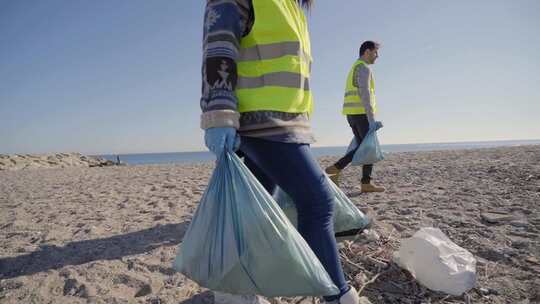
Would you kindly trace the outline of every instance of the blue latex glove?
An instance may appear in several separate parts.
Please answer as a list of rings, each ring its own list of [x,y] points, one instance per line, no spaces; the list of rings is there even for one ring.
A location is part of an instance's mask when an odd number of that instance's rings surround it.
[[[371,123],[369,127],[371,131],[372,130],[377,131],[379,129],[383,127],[383,125],[381,121],[373,121],[375,122]]]
[[[224,151],[224,149],[231,151],[238,149],[240,142],[240,138],[237,134],[236,129],[231,127],[221,127],[217,128],[210,128],[205,130],[205,143],[209,150],[215,154],[218,158]]]

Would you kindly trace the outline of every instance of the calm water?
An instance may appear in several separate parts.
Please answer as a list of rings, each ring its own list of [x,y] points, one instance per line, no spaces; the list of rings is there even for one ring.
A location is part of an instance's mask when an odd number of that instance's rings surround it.
[[[525,145],[540,144],[540,140],[515,140],[511,141],[497,141],[475,142],[442,143],[414,144],[382,145],[384,153],[404,152],[427,151],[450,150],[468,149]],[[178,163],[192,163],[210,161],[215,159],[213,155],[209,152],[176,152],[174,153],[157,153],[135,154],[119,154],[120,160],[130,165],[155,164]],[[315,147],[312,149],[315,156],[319,157],[324,156],[340,156],[344,154],[347,147],[342,146],[340,147]],[[116,161],[117,154],[113,155],[100,155],[100,156],[113,161]]]

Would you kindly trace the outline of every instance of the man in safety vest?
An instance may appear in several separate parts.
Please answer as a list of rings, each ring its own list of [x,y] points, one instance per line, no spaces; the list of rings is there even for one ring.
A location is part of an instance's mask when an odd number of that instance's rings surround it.
[[[343,108],[342,112],[345,116],[359,145],[370,129],[382,127],[382,123],[375,120],[375,114],[377,110],[376,103],[374,77],[369,65],[373,64],[378,57],[379,44],[372,41],[365,41],[361,46],[359,51],[360,57],[354,64],[349,73],[346,85]],[[324,170],[336,184],[338,184],[340,172],[352,161],[356,149],[353,149],[334,164]],[[383,192],[385,188],[376,186],[371,183],[371,175],[373,168],[373,164],[363,165],[363,175],[361,181],[361,192]]]

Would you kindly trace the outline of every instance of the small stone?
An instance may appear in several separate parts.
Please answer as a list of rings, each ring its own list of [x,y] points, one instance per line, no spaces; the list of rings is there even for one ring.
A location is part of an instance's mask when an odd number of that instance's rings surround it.
[[[509,237],[511,244],[512,247],[518,249],[524,249],[529,247],[529,245],[530,241],[528,239],[519,237]]]
[[[135,293],[135,297],[140,297],[145,296],[151,293],[152,291],[152,289],[150,285],[148,284],[143,284],[136,294]]]
[[[476,254],[483,258],[490,261],[500,261],[504,259],[505,259],[505,254],[499,250],[489,248],[481,250]]]
[[[529,242],[525,241],[513,241],[511,245],[513,247],[517,249],[525,249],[529,247]]]
[[[82,284],[75,279],[70,279],[65,280],[65,283],[63,291],[64,296],[68,295],[81,297],[82,298],[88,298],[89,294],[87,288],[85,284]]]
[[[414,213],[414,210],[410,209],[402,209],[398,210],[398,213],[401,215],[409,215]]]
[[[128,260],[127,262],[127,266],[128,270],[132,270],[134,268],[135,264],[133,260]]]
[[[492,224],[496,224],[510,221],[514,219],[514,218],[511,214],[503,213],[495,213],[489,212],[487,213],[483,213],[481,214],[481,218],[485,221]]]
[[[511,226],[518,227],[528,227],[528,225],[529,225],[527,221],[523,220],[514,220],[516,221],[511,221],[510,224]]]
[[[398,223],[392,223],[393,227],[399,232],[402,232],[407,229],[406,227]]]
[[[74,294],[76,292],[72,292],[77,289],[77,284],[78,282],[74,279],[67,279],[65,282],[64,287],[63,294],[66,295]]]
[[[539,262],[537,258],[533,256],[529,256],[531,257],[528,257],[524,260],[530,263],[537,264],[539,264]]]
[[[162,304],[166,302],[164,302],[158,297],[154,297],[149,299],[148,299],[146,303],[149,304]]]
[[[495,289],[491,288],[488,288],[489,293],[492,295],[499,295],[499,291]]]
[[[480,294],[484,295],[488,295],[489,294],[489,290],[486,288],[480,288],[477,290],[481,293]]]
[[[502,248],[501,251],[505,256],[505,258],[511,256],[516,256],[518,254],[517,250],[514,249],[509,247],[504,247],[506,248]]]

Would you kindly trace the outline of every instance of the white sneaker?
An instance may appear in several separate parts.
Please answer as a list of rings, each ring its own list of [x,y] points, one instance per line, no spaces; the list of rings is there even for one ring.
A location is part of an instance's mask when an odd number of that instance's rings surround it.
[[[344,294],[338,299],[330,302],[326,302],[324,303],[331,304],[359,304],[359,298],[358,293],[354,287],[350,286],[350,290]]]
[[[214,297],[214,304],[271,304],[267,300],[260,296],[256,295],[242,295],[232,294],[215,291],[213,291]]]

